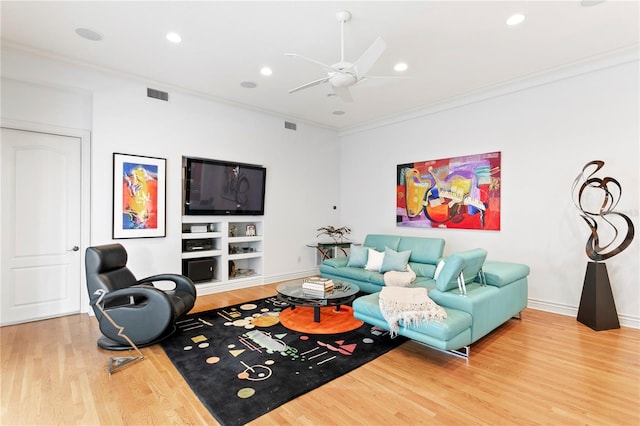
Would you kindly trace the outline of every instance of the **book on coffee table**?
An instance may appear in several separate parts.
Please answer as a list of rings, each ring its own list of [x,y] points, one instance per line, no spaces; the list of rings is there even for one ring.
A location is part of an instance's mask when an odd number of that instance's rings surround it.
[[[303,290],[311,290],[321,292],[325,292],[333,290],[334,284],[332,280],[324,278],[317,277],[308,278],[304,279],[302,285]]]

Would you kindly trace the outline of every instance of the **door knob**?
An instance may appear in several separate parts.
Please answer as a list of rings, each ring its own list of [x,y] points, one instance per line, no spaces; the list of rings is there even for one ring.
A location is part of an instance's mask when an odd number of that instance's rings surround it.
[[[73,246],[71,250],[69,251],[78,251],[79,249],[79,247],[77,246]]]

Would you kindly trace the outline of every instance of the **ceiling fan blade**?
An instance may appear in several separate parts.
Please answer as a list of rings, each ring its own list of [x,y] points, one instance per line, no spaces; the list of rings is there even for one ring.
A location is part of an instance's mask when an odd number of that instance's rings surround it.
[[[325,77],[320,79],[307,83],[295,88],[288,91],[290,94],[304,89],[318,85],[325,83],[329,81],[329,77]]]
[[[353,102],[353,99],[349,90],[348,87],[342,86],[344,87],[340,87],[332,86],[336,94],[345,102]]]
[[[386,44],[384,40],[380,37],[378,37],[361,56],[355,63],[353,68],[355,72],[358,79],[363,77],[373,66],[382,54],[386,48]]]
[[[330,65],[326,64],[323,63],[314,59],[303,56],[298,54],[292,53],[286,53],[283,55],[290,57],[296,57],[311,63],[313,63],[322,67],[326,70],[329,71],[333,71],[333,69]]]

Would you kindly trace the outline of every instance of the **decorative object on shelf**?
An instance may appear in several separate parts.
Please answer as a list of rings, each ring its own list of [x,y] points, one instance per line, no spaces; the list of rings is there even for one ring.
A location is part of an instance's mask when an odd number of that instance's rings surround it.
[[[207,232],[207,228],[208,229],[206,225],[191,225],[190,230],[191,233],[203,233]]]
[[[256,236],[256,228],[255,224],[247,224],[245,228],[245,235],[248,236]]]
[[[351,229],[345,226],[338,228],[331,226],[323,226],[325,227],[318,228],[317,231],[322,231],[316,235],[318,237],[322,235],[328,235],[333,241],[337,243],[341,243],[349,239],[344,236],[351,233]]]
[[[248,269],[240,268],[236,270],[236,272],[235,276],[238,277],[247,277],[255,275],[255,271],[252,269]]]
[[[587,256],[593,261],[588,263],[577,317],[578,321],[597,331],[612,329],[620,327],[616,308],[605,263],[598,263],[619,254],[631,244],[635,233],[634,226],[629,217],[624,214],[614,211],[622,195],[622,188],[619,182],[612,177],[599,178],[594,176],[604,166],[604,162],[600,160],[595,160],[587,163],[572,184],[572,198],[575,205],[582,214],[580,215],[590,228],[590,234],[587,240],[585,249]],[[617,226],[626,225],[626,233],[621,233]]]
[[[230,260],[229,263],[229,277],[232,278],[236,276],[237,272],[236,266],[234,261]]]
[[[236,237],[237,231],[237,227],[234,225],[230,225],[229,228],[229,237]]]
[[[113,158],[113,228],[112,235],[114,239],[154,237],[166,237],[166,159],[151,157],[114,153]]]
[[[397,166],[396,215],[396,226],[431,228],[450,228],[484,230],[500,230],[501,170],[501,151],[489,153],[402,164]]]

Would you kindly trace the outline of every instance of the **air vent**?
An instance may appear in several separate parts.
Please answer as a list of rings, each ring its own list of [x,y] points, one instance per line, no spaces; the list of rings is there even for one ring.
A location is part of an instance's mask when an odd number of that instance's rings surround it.
[[[293,131],[297,130],[297,126],[296,123],[292,123],[292,122],[285,121],[284,124],[284,126],[286,129],[295,130]]]
[[[158,99],[164,101],[168,101],[168,93],[156,89],[148,88],[147,91],[147,95],[148,97]]]

